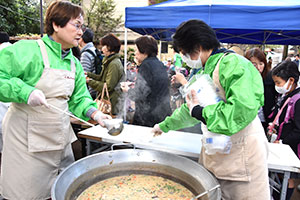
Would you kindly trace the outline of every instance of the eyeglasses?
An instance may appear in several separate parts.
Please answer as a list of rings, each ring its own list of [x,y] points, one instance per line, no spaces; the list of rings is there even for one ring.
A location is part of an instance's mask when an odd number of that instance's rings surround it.
[[[69,22],[68,23],[72,25],[76,28],[77,31],[81,30],[83,33],[85,30],[85,26],[80,24]]]

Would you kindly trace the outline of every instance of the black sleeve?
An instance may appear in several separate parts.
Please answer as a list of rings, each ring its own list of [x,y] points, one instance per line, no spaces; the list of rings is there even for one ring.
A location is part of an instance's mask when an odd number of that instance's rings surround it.
[[[300,143],[300,100],[299,100],[295,103],[294,112],[294,117],[293,124],[294,122],[293,128],[289,133],[283,140],[283,143],[286,144],[292,144],[296,145]]]
[[[265,118],[268,123],[272,121],[267,117],[271,114],[274,107],[275,106],[278,95],[278,94],[275,89],[275,84],[273,80],[270,71],[267,75],[267,76],[264,81],[264,103],[263,110]]]
[[[199,105],[196,106],[194,106],[191,113],[191,116],[201,121],[205,124],[206,124],[206,122],[202,115],[203,109],[204,108]]]

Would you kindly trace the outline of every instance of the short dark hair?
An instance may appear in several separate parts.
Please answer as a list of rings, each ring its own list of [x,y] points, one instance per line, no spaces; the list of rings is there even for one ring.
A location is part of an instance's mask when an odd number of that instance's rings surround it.
[[[45,19],[45,31],[48,35],[52,35],[54,33],[53,22],[58,26],[63,27],[67,26],[65,25],[71,20],[69,19],[74,19],[81,15],[82,15],[83,17],[84,13],[81,7],[72,3],[68,1],[55,1],[51,3],[46,12]]]
[[[105,46],[106,45],[109,51],[112,52],[118,53],[120,51],[121,43],[119,39],[113,34],[109,34],[105,35],[105,36],[101,38],[100,42],[101,46]]]
[[[0,32],[0,44],[5,42],[9,42],[9,35],[5,32]]]
[[[204,22],[200,20],[190,20],[180,24],[176,29],[176,31],[172,36],[175,49],[182,51],[189,54],[195,52],[200,46],[205,50],[215,49],[220,47],[220,44],[217,38],[214,30]]]
[[[94,34],[92,30],[88,28],[87,27],[82,36],[82,38],[85,43],[93,42],[93,40]]]
[[[157,42],[153,37],[149,35],[145,35],[140,37],[135,40],[135,43],[140,53],[145,54],[149,57],[153,57],[157,56],[158,51]]]
[[[271,72],[272,72],[272,76],[276,76],[281,78],[286,81],[291,77],[295,79],[295,83],[297,83],[299,79],[299,75],[300,75],[297,64],[295,62],[291,61],[281,61],[277,66],[273,68]]]

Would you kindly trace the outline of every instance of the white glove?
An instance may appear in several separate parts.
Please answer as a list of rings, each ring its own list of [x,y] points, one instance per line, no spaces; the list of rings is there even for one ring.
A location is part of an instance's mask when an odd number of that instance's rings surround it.
[[[192,89],[190,93],[186,96],[186,100],[188,107],[190,111],[190,115],[193,109],[196,105],[199,105],[199,101],[196,94],[196,91]]]
[[[41,90],[37,89],[35,90],[33,90],[30,95],[28,99],[27,104],[33,107],[38,106],[40,106],[45,105],[48,109],[49,107],[47,101],[44,94]]]
[[[154,137],[162,134],[164,132],[160,129],[159,124],[155,124],[151,131],[153,134],[154,132]]]
[[[103,120],[106,119],[111,119],[113,118],[109,115],[103,113],[99,111],[96,111],[96,113],[93,118],[96,122],[97,121],[103,128],[105,126]]]
[[[130,90],[129,85],[133,83],[130,82],[122,82],[120,83],[122,91],[124,92],[128,92],[129,88]]]

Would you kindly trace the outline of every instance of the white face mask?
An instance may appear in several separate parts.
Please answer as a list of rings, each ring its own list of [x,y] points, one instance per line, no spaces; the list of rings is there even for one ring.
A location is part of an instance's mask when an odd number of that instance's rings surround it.
[[[193,60],[191,59],[189,54],[183,55],[182,56],[182,60],[191,68],[196,69],[204,67],[202,65],[201,56],[200,58],[201,54],[201,51],[199,57],[197,60]]]
[[[289,83],[290,79],[281,87],[275,85],[275,90],[280,94],[285,94],[290,91],[292,85],[291,84],[289,88],[287,88],[287,87]]]

